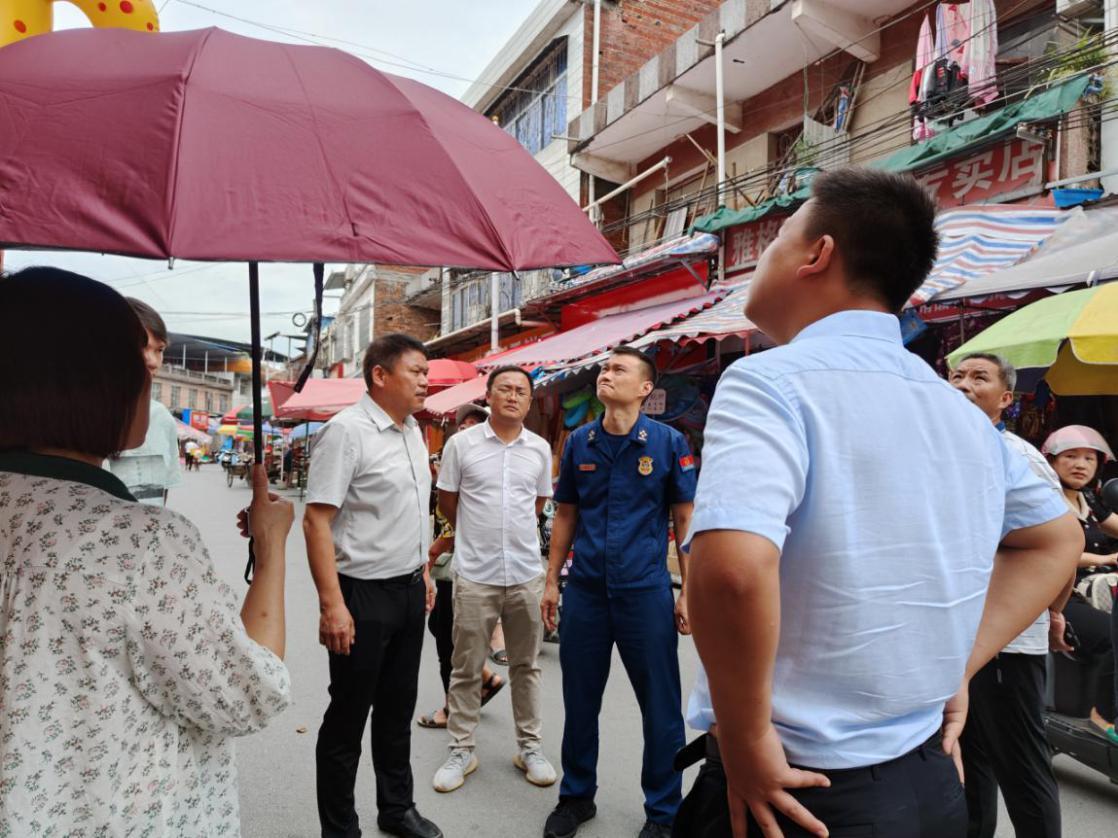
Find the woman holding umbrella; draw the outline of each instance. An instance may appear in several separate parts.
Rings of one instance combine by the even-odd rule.
[[[1101,467],[1114,456],[1108,444],[1098,432],[1088,426],[1072,425],[1054,431],[1046,440],[1042,449],[1060,480],[1065,498],[1084,529],[1085,546],[1076,575],[1077,588],[1063,611],[1081,650],[1097,661],[1099,667],[1096,694],[1090,714],[1091,724],[1118,745],[1118,738],[1113,723],[1118,715],[1118,682],[1115,675],[1114,640],[1111,635],[1111,616],[1091,605],[1078,585],[1093,574],[1118,571],[1118,515],[1106,508],[1090,490],[1095,484]]]
[[[30,268],[0,280],[0,307],[8,321],[0,336],[0,379],[6,384],[0,411],[0,747],[0,835],[152,834],[194,838],[240,835],[233,737],[258,730],[289,704],[289,676],[284,664],[284,544],[293,519],[292,505],[269,494],[262,467],[255,472],[250,527],[255,538],[256,576],[241,604],[218,577],[196,527],[175,512],[135,502],[121,481],[100,466],[104,458],[143,443],[148,423],[150,376],[144,364],[145,329],[125,299],[108,287],[82,276],[48,268]],[[67,338],[79,335],[94,351],[77,351]],[[57,340],[41,340],[45,316]],[[23,356],[30,345],[37,346],[35,365]]]

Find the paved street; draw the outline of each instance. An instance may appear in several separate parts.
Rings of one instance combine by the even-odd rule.
[[[287,660],[294,683],[294,705],[260,734],[238,742],[243,833],[246,838],[304,838],[317,835],[314,783],[314,748],[316,732],[326,705],[327,656],[317,642],[317,601],[307,567],[300,525],[301,508],[297,503],[296,520],[288,544],[287,610],[288,618]],[[418,809],[441,826],[448,837],[513,838],[541,835],[544,818],[556,801],[557,787],[542,790],[529,785],[511,762],[514,746],[510,703],[507,689],[485,708],[479,733],[479,769],[461,790],[442,796],[431,789],[431,778],[447,752],[445,731],[414,730],[413,759]],[[602,715],[602,749],[599,771],[598,817],[579,831],[586,838],[635,837],[643,822],[639,782],[642,735],[637,707],[617,656]],[[201,471],[184,474],[185,486],[171,493],[171,506],[198,524],[223,578],[240,591],[246,544],[235,535],[234,515],[249,499],[248,485],[240,482],[228,489],[219,466],[206,464]],[[1113,835],[1118,806],[1118,790],[1098,774],[1060,756],[1056,763],[1061,786],[1065,838],[1090,838]],[[545,752],[558,769],[562,713],[557,647],[545,644],[543,658]],[[423,653],[418,712],[433,709],[442,702],[434,645],[428,634]],[[358,809],[366,836],[376,836],[373,773],[366,754],[362,760],[357,789]],[[697,658],[692,643],[685,638],[679,646],[685,693],[693,678]],[[997,838],[1014,835],[1003,810]],[[684,779],[689,788],[693,772]]]

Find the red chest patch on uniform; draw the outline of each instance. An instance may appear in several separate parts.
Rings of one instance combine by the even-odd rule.
[[[596,464],[590,463],[586,463],[582,464],[578,464],[578,468],[580,472],[592,472],[596,471]]]

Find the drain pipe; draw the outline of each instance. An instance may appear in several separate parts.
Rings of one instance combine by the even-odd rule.
[[[591,110],[594,109],[598,100],[599,91],[600,43],[601,0],[594,0],[592,50]],[[595,207],[596,186],[594,173],[589,173],[588,178],[588,199],[590,206]],[[591,212],[590,219],[597,227],[600,220],[600,211],[596,209]]]

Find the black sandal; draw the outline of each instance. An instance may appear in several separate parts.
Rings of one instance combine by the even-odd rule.
[[[417,725],[423,728],[432,729],[444,729],[448,726],[446,721],[439,723],[436,719],[439,710],[435,710],[429,714],[420,716],[417,720]],[[449,716],[448,708],[441,708],[445,718]]]
[[[483,682],[481,694],[481,706],[485,706],[505,685],[505,681],[499,674],[493,673],[488,680]],[[498,682],[494,687],[493,683],[496,679]]]

